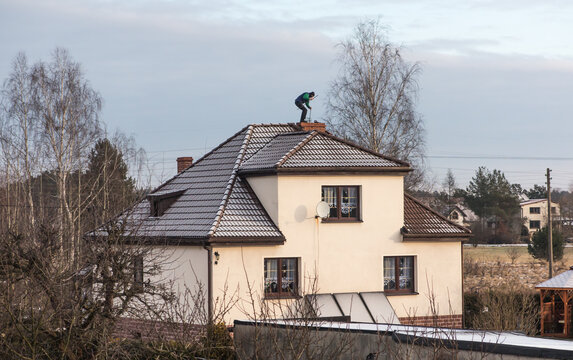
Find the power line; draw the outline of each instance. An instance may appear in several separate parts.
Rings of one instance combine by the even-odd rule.
[[[573,157],[547,157],[525,156],[520,156],[486,155],[428,155],[427,158],[444,159],[465,159],[488,160],[528,160],[551,161],[573,161]]]

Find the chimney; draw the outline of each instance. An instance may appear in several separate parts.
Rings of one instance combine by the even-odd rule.
[[[313,131],[315,130],[321,132],[326,132],[326,125],[325,123],[313,122],[315,123],[307,122],[300,122],[299,124],[302,128],[303,131]]]
[[[186,169],[193,164],[193,158],[191,157],[178,157],[177,160],[177,172],[180,173],[184,170]]]

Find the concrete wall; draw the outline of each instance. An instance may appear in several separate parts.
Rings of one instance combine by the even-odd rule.
[[[307,326],[296,327],[290,326],[266,326],[241,323],[236,323],[234,329],[234,341],[240,358],[249,359],[253,358],[276,359],[294,358],[299,359],[397,359],[401,360],[418,359],[500,360],[573,358],[573,350],[539,348],[528,345],[526,336],[520,343],[507,344],[500,340],[487,343],[479,340],[486,336],[484,332],[474,331],[476,341],[456,341],[456,333],[447,329],[436,329],[436,334],[443,338],[438,340],[421,336],[419,332],[408,336],[394,331],[356,331],[343,326],[339,329],[329,329]]]

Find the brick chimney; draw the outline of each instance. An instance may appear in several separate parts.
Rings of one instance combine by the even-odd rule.
[[[177,160],[177,172],[179,173],[186,169],[193,164],[193,157],[178,157]]]
[[[313,122],[315,123],[307,122],[301,122],[298,124],[302,127],[303,131],[311,131],[315,130],[321,132],[326,132],[326,125],[325,123]]]

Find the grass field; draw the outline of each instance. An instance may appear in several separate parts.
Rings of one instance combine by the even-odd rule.
[[[503,288],[501,289],[516,288],[534,290],[536,285],[548,279],[548,265],[546,261],[534,259],[527,251],[527,247],[521,246],[499,246],[492,247],[482,246],[476,247],[464,246],[464,290],[470,292],[480,291],[484,289]],[[564,258],[553,263],[553,277],[569,269],[573,262],[573,248],[564,248]]]
[[[533,258],[528,252],[526,246],[517,246],[489,247],[481,246],[477,247],[469,246],[464,246],[464,256],[474,260],[493,261],[498,261],[511,263],[511,258],[512,252],[515,252],[516,256],[515,262],[520,263],[527,263],[535,260]],[[572,265],[573,265],[573,247],[566,247],[564,250],[564,254],[563,259],[557,262]]]

